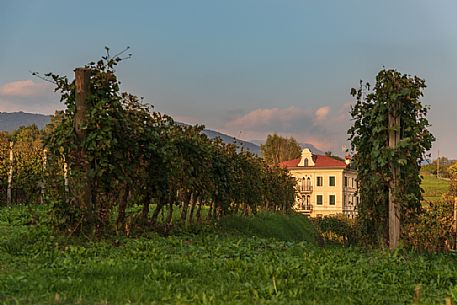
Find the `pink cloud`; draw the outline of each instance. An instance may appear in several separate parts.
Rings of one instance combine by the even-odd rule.
[[[7,97],[22,97],[20,98],[26,97],[41,96],[45,95],[50,92],[52,92],[52,88],[49,84],[41,83],[36,83],[31,80],[18,80],[20,81],[15,81],[7,83],[1,86],[0,87],[0,95]]]
[[[259,108],[252,111],[227,123],[227,126],[234,128],[252,128],[271,125],[272,124],[288,124],[290,121],[298,119],[307,117],[308,115],[307,111],[294,106],[291,106],[287,108]]]
[[[275,133],[288,137],[294,137],[300,143],[309,143],[324,151],[330,150],[340,155],[342,145],[347,145],[347,136],[346,131],[349,127],[350,123],[350,116],[348,112],[350,108],[350,103],[342,103],[341,105],[333,107],[325,105],[314,109],[307,109],[303,107],[290,106],[283,108],[258,108],[234,118],[219,127],[219,131],[231,135],[239,137],[244,140],[250,140],[254,139],[261,140],[266,138],[268,134]]]
[[[330,107],[329,106],[325,106],[317,109],[314,113],[314,118],[316,122],[320,122],[326,119],[330,111]]]
[[[323,151],[331,150],[335,148],[333,141],[329,140],[328,137],[324,138],[311,132],[303,131],[304,132],[293,131],[289,132],[280,132],[276,134],[286,137],[292,137],[296,139],[299,143],[308,143],[313,145],[317,148]],[[234,136],[242,140],[248,141],[257,140],[263,140],[267,138],[268,134],[272,134],[274,131],[270,130],[261,131],[245,130],[237,133],[236,131],[228,129],[219,129],[216,131],[229,135]]]
[[[10,100],[0,97],[0,112],[16,112],[21,111],[26,112],[46,114],[53,114],[57,110],[62,110],[65,108],[63,104],[58,101],[57,99],[52,101],[47,101],[40,103],[35,103],[30,101],[14,100]]]

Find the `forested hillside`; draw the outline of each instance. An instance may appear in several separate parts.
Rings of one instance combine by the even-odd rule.
[[[47,115],[39,114],[35,113],[15,112],[12,113],[0,112],[0,131],[6,131],[10,132],[17,129],[21,126],[26,126],[34,124],[41,130],[45,125],[49,123],[51,116]]]
[[[33,113],[17,112],[10,113],[4,112],[0,112],[0,131],[6,131],[11,132],[17,129],[21,126],[26,126],[34,124],[40,129],[44,128],[44,126],[50,122],[51,116],[47,115]],[[256,144],[246,141],[240,140],[232,136],[227,135],[210,129],[205,129],[201,132],[209,137],[210,139],[221,138],[222,141],[227,144],[234,144],[247,150],[256,155],[260,155],[260,146]],[[187,124],[181,123],[185,126]]]

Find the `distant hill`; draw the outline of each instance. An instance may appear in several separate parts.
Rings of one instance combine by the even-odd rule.
[[[0,112],[0,130],[10,132],[22,126],[28,126],[26,125],[36,124],[40,130],[41,129],[44,128],[50,121],[51,116],[49,115],[38,114],[19,112],[9,113]],[[206,129],[202,132],[205,134],[211,139],[218,137],[220,137],[224,143],[231,144],[235,144],[246,149],[255,154],[260,156],[260,146],[243,140],[239,140],[234,137],[208,129]]]
[[[35,124],[41,129],[50,122],[50,115],[46,115],[33,113],[15,112],[12,113],[0,112],[0,130],[5,131],[13,131],[21,126],[25,126]],[[264,140],[258,140],[246,141],[240,140],[232,136],[208,129],[204,129],[203,133],[207,135],[211,139],[218,137],[220,137],[224,143],[231,144],[235,144],[259,156],[261,155],[260,145],[264,143]],[[323,155],[324,153],[313,145],[308,143],[300,143],[301,148],[307,147],[315,154],[319,154]]]
[[[204,129],[203,132],[208,138],[212,139],[217,138],[219,137],[224,143],[229,144],[234,144],[247,150],[254,154],[258,155],[259,156],[261,155],[260,146],[253,143],[238,139],[232,136],[208,129]],[[188,125],[190,124],[180,122],[176,122],[177,124],[184,125]]]
[[[47,115],[31,113],[17,112],[10,113],[0,112],[0,131],[6,131],[10,132],[17,129],[21,126],[25,126],[29,125],[36,124],[39,129],[44,128],[47,123],[49,123],[51,116]]]
[[[12,113],[0,112],[0,130],[5,131],[13,131],[21,126],[25,126],[35,124],[41,129],[50,122],[51,115],[46,115],[34,113],[14,112]],[[259,156],[261,155],[260,145],[264,143],[264,140],[258,140],[246,141],[240,140],[232,136],[208,129],[204,129],[203,133],[207,135],[211,139],[218,137],[220,137],[224,143],[231,144],[235,144]],[[324,152],[318,149],[314,145],[307,143],[300,143],[301,148],[307,147],[315,154],[324,154]]]
[[[253,143],[237,139],[234,137],[208,129],[204,129],[203,133],[205,134],[211,139],[215,138],[220,137],[224,143],[231,144],[235,144],[239,146],[240,147],[242,147],[250,152],[259,156],[261,155],[260,146]]]

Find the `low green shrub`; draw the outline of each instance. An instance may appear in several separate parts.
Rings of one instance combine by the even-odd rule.
[[[342,214],[327,216],[321,218],[317,218],[313,219],[313,222],[316,226],[323,240],[342,244],[346,246],[351,246],[356,244],[358,239],[357,224],[354,219],[350,219]]]
[[[449,250],[455,243],[455,237],[452,232],[453,212],[453,198],[443,196],[440,200],[426,204],[422,211],[418,216],[416,221],[403,228],[402,236],[407,245],[408,245],[419,251],[434,252],[440,252]]]

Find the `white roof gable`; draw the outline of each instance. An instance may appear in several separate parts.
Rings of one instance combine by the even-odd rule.
[[[313,159],[313,155],[311,151],[307,148],[304,148],[301,155],[301,159],[299,163],[298,162],[298,166],[315,166]]]

